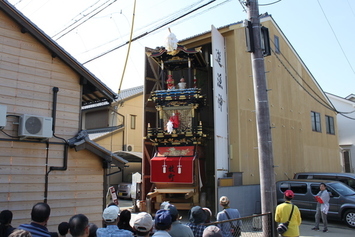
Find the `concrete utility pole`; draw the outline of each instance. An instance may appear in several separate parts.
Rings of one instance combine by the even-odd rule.
[[[261,29],[258,6],[258,0],[247,0],[246,5],[248,8],[248,19],[251,23],[252,29],[252,38],[251,42],[253,42],[254,49],[251,55],[253,77],[257,126],[258,147],[259,161],[260,179],[261,197],[261,205],[262,213],[266,213],[270,212],[273,213],[276,206],[276,197],[275,179],[273,161],[272,142],[269,110],[266,79],[263,50],[261,47]],[[268,226],[268,223],[274,223],[274,220],[267,220],[267,218],[263,218],[263,225],[264,227]],[[268,236],[266,231],[272,231],[263,229],[264,236]]]

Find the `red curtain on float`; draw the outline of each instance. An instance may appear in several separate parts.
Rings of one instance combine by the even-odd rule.
[[[151,183],[186,183],[190,184],[193,183],[194,160],[195,158],[194,146],[182,146],[180,147],[158,147],[158,151],[156,155],[151,160]]]

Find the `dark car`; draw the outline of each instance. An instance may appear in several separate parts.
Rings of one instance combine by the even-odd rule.
[[[278,181],[276,184],[277,198],[278,203],[282,203],[284,201],[283,194],[288,189],[292,190],[296,194],[292,202],[297,205],[303,215],[313,216],[315,215],[317,202],[315,197],[320,190],[319,187],[321,182],[327,184],[327,189],[330,194],[329,209],[328,214],[328,218],[331,219],[343,221],[350,227],[355,228],[355,191],[351,188],[343,183],[338,181],[316,180],[308,180],[295,179],[291,180]]]
[[[333,180],[342,182],[346,184],[355,190],[355,174],[353,173],[339,173],[321,172],[299,172],[294,175],[294,179],[309,179],[328,180]]]

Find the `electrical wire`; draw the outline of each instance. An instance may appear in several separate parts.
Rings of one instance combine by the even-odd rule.
[[[346,118],[353,120],[355,120],[355,118],[350,117],[344,114],[349,114],[355,112],[355,111],[346,112],[342,112],[338,111],[332,104],[333,107],[330,107],[327,103],[327,102],[320,98],[321,99],[318,99],[307,90],[296,78],[291,72],[285,64],[280,58],[277,54],[281,54],[287,62],[292,68],[296,73],[298,77],[300,77],[303,82],[305,83],[305,81],[297,72],[287,59],[283,56],[281,52],[280,53],[276,53],[272,48],[270,48],[273,53],[284,68],[288,73],[301,88],[312,98],[318,103],[324,107],[336,113],[345,117]],[[306,83],[307,85],[312,91],[314,93],[319,97],[319,95]]]
[[[326,15],[322,7],[320,2],[318,1],[320,0],[317,0],[317,1],[328,24],[331,29],[334,36],[335,37],[338,44],[343,54],[351,69],[355,76],[355,71],[350,62],[338,38]]]
[[[84,12],[95,5],[99,2],[102,0],[99,0],[97,1],[89,7],[82,11],[78,14],[72,19],[70,20],[75,22],[66,27],[62,30],[61,30],[52,36],[52,38],[53,38],[70,27],[71,26],[75,24],[92,12],[97,9],[97,8],[92,11],[91,12],[87,14],[83,14]],[[73,20],[78,16],[83,16],[77,20]],[[106,3],[105,1],[104,5]]]
[[[133,9],[132,22],[130,36],[127,52],[125,62],[123,69],[122,75],[120,83],[118,90],[118,95],[120,92],[122,84],[126,69],[129,56],[131,44],[132,42],[132,38],[134,26],[135,15],[136,5],[136,0],[134,0],[134,5]]]
[[[210,4],[217,0],[212,0],[207,3],[196,8],[170,21],[159,26],[148,32],[146,32],[136,37],[131,40],[132,42],[141,38],[158,30],[164,27],[165,26],[170,24],[192,13]],[[129,43],[128,41],[124,43],[105,52],[91,59],[86,61],[87,62],[82,63],[83,65],[99,58],[120,48],[128,44]]]
[[[112,2],[103,8],[96,12],[87,19],[80,23],[76,26],[73,28],[72,28],[60,36],[55,39],[56,40],[58,40],[64,36],[69,33],[73,30],[75,29],[89,20],[107,8],[117,1],[118,0],[113,0],[113,2]]]

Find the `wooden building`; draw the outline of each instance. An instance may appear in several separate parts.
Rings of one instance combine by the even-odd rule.
[[[123,167],[126,160],[112,153],[108,150],[89,139],[88,134],[82,130],[82,107],[89,104],[104,103],[109,104],[117,98],[117,94],[111,90],[15,8],[6,1],[0,1],[0,115],[1,119],[0,130],[0,203],[1,209],[9,209],[14,213],[12,225],[16,227],[20,224],[30,222],[30,213],[33,205],[38,202],[47,202],[52,209],[48,225],[49,231],[56,231],[59,223],[63,221],[68,221],[72,215],[82,213],[88,216],[89,220],[101,226],[103,208],[106,204],[106,194],[108,186],[105,176],[108,167],[113,163],[118,167]]]

